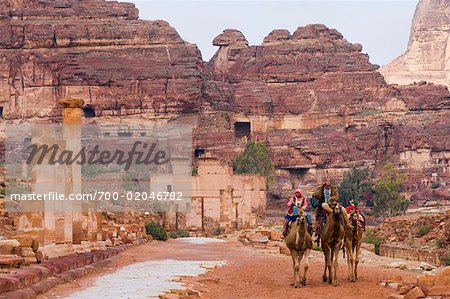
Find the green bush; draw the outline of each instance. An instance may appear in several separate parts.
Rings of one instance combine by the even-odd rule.
[[[267,186],[271,186],[275,181],[275,167],[273,162],[270,157],[269,152],[267,145],[261,142],[250,142],[246,144],[244,152],[237,157],[233,162],[233,169],[235,173],[240,174],[259,174],[267,179],[266,180]]]
[[[345,173],[342,181],[338,189],[339,191],[339,196],[341,203],[346,206],[349,204],[348,200],[351,199],[358,203],[362,199],[364,199],[371,190],[371,186],[370,175],[368,169],[363,168],[359,169],[355,167]]]
[[[444,247],[444,240],[441,238],[437,239],[436,238],[435,244],[436,248],[440,249]]]
[[[153,221],[151,222],[150,222],[145,225],[147,234],[151,235],[155,240],[166,241],[168,238],[167,232],[165,230],[161,225]]]
[[[447,254],[444,258],[443,262],[445,266],[450,266],[450,254]]]
[[[374,246],[374,248],[375,254],[380,255],[380,250],[379,248],[382,240],[374,235],[373,231],[368,229],[363,240],[364,243],[373,244]]]
[[[433,189],[437,189],[441,186],[440,185],[438,182],[434,182],[431,187]]]
[[[169,233],[170,238],[185,238],[190,237],[189,232],[183,229],[179,229],[174,232]]]
[[[219,236],[221,234],[221,230],[220,227],[219,227],[215,228],[215,229],[213,233],[215,236]]]
[[[431,231],[431,226],[427,225],[423,225],[418,228],[418,233],[419,237],[421,237],[427,234]]]
[[[322,252],[322,248],[319,246],[316,245],[318,244],[314,244],[313,246],[313,250],[316,251]]]
[[[374,216],[384,216],[391,217],[405,213],[409,205],[409,200],[402,194],[403,190],[403,183],[406,178],[406,176],[399,171],[393,164],[388,163],[383,166],[382,174],[375,186],[374,209]]]

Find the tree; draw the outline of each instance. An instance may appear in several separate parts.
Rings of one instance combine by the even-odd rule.
[[[242,174],[260,174],[266,178],[267,186],[269,186],[274,182],[275,176],[275,168],[273,163],[269,155],[268,148],[264,143],[260,142],[248,142],[244,151],[244,152],[237,157],[233,162],[233,168],[235,173]]]
[[[357,203],[368,194],[371,189],[371,184],[370,179],[369,172],[366,168],[359,169],[354,166],[351,170],[346,172],[342,181],[339,187],[339,197],[342,203],[346,206],[349,204],[349,199],[353,199]]]
[[[409,201],[402,195],[403,187],[403,182],[407,176],[401,174],[392,164],[388,163],[383,168],[383,172],[381,177],[376,184],[375,188],[374,209],[375,215],[383,215],[389,217],[400,214],[406,211],[409,205]]]

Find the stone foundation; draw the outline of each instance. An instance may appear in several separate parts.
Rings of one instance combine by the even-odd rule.
[[[393,258],[400,258],[408,260],[430,263],[436,265],[443,265],[443,260],[447,251],[445,249],[437,250],[424,249],[414,248],[410,248],[396,245],[380,244],[380,255]]]

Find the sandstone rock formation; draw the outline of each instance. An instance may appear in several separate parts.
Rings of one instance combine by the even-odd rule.
[[[403,55],[397,58],[389,64],[383,67],[380,71],[384,76],[388,83],[405,84],[422,81],[426,81],[450,86],[450,2],[446,0],[420,0],[417,6],[412,25],[410,38],[407,50]]]
[[[70,0],[48,1],[26,0],[7,0],[0,3],[0,104],[4,116],[9,118],[28,117],[44,117],[60,115],[58,100],[64,97],[76,97],[85,99],[86,103],[94,108],[97,115],[113,115],[153,111],[163,114],[173,112],[179,113],[198,109],[201,88],[200,73],[201,60],[200,53],[196,47],[183,41],[175,30],[165,21],[138,21],[138,12],[133,4],[112,2],[103,0],[81,1]]]
[[[278,183],[271,192],[277,196],[290,195],[292,187],[300,184],[312,187],[327,173],[337,178],[352,165],[366,166],[373,169],[382,162],[391,161],[410,174],[407,190],[411,194],[430,188],[434,181],[449,181],[450,145],[447,141],[450,130],[449,122],[450,94],[445,87],[429,84],[390,86],[362,50],[362,45],[347,42],[340,33],[323,25],[317,24],[300,27],[293,33],[283,29],[275,30],[268,34],[261,45],[250,45],[242,33],[234,29],[227,29],[212,42],[220,48],[210,62],[203,62],[197,47],[182,40],[176,31],[164,21],[141,21],[134,5],[100,0],[81,1],[69,0],[47,1],[9,0],[0,4],[0,28],[4,28],[0,37],[0,105],[3,118],[17,123],[20,118],[30,121],[51,121],[61,115],[57,102],[64,97],[84,98],[86,122],[110,122],[133,123],[153,119],[191,124],[194,128],[194,144],[197,155],[205,152],[230,160],[243,151],[246,141],[259,140],[267,143],[278,170]]]
[[[211,130],[202,129],[196,133],[196,146],[207,149],[222,157],[233,158],[239,150],[236,124],[248,122],[251,131],[247,137],[254,140],[263,140],[268,143],[276,166],[280,169],[278,184],[271,191],[278,192],[284,188],[291,190],[293,185],[317,184],[326,172],[338,178],[351,165],[364,165],[370,168],[388,160],[403,166],[406,172],[419,172],[408,183],[408,190],[415,192],[423,187],[423,179],[427,178],[425,185],[432,181],[432,174],[448,171],[448,147],[444,134],[450,133],[449,116],[450,95],[444,86],[425,84],[402,86],[390,86],[376,70],[378,66],[370,64],[368,54],[363,54],[361,45],[348,43],[340,33],[323,25],[311,25],[298,28],[292,35],[286,30],[273,30],[259,46],[249,46],[240,32],[227,30],[216,39],[222,40],[226,39],[226,43],[216,43],[220,48],[210,62],[205,65],[204,103],[216,111],[227,111],[228,115],[216,114],[203,115],[201,119],[214,118]],[[286,174],[290,182],[285,184]],[[201,125],[210,122],[202,120]],[[288,194],[281,192],[279,196]]]

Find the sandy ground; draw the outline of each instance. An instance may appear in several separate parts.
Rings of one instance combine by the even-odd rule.
[[[291,257],[261,249],[256,250],[249,246],[245,246],[235,240],[222,243],[195,244],[180,240],[170,240],[166,242],[155,241],[131,249],[118,255],[112,259],[108,266],[82,279],[66,285],[59,286],[37,298],[65,298],[92,287],[99,278],[132,264],[148,261],[155,261],[169,259],[188,261],[224,261],[227,265],[213,269],[196,277],[183,277],[182,280],[188,288],[199,291],[203,298],[296,298],[305,296],[305,298],[326,298],[332,294],[333,298],[386,298],[394,290],[383,288],[379,284],[382,280],[397,275],[401,275],[405,281],[415,281],[416,274],[409,272],[383,268],[394,260],[387,258],[382,258],[365,251],[362,257],[362,261],[359,271],[360,280],[354,284],[346,281],[347,270],[345,262],[341,259],[339,272],[340,286],[334,287],[322,282],[323,263],[322,252],[314,252],[311,258],[307,286],[297,289],[290,286],[292,279],[292,262]],[[124,285],[123,281],[119,279],[113,283]],[[134,298],[132,293],[128,298]]]

